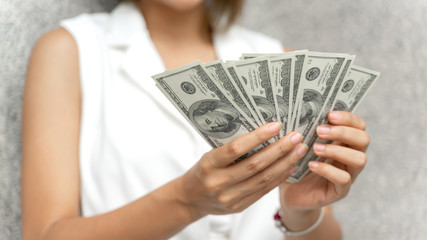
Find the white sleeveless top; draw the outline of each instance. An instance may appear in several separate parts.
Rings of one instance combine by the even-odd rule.
[[[85,14],[64,21],[60,24],[70,32],[77,42],[79,54],[82,100],[82,109],[80,141],[81,210],[83,216],[92,216],[116,209],[142,196],[181,175],[199,160],[203,153],[212,149],[205,141],[181,115],[161,92],[156,88],[151,76],[164,71],[165,67],[151,40],[143,18],[139,10],[131,3],[120,3],[112,13]],[[278,190],[275,189],[250,207],[241,213],[227,216],[208,216],[190,225],[171,239],[177,240],[192,239],[230,239],[237,240],[260,239],[283,239],[283,235],[274,227],[273,215],[279,204]],[[257,53],[282,52],[282,45],[278,41],[240,27],[235,26],[224,34],[214,35],[214,44],[218,57],[224,60],[237,60],[242,53]]]

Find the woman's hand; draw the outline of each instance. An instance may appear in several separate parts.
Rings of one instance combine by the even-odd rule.
[[[328,114],[329,124],[322,125],[317,128],[317,134],[320,139],[334,141],[330,144],[316,143],[313,147],[314,153],[324,159],[324,161],[314,161],[309,163],[310,173],[297,184],[284,183],[280,185],[281,197],[282,211],[300,211],[316,209],[336,201],[345,197],[349,191],[352,184],[365,166],[367,159],[365,152],[369,144],[369,136],[365,131],[366,124],[364,120],[358,116],[352,113],[339,111],[335,111]]]
[[[242,156],[279,133],[282,125],[278,123],[269,123],[222,146],[212,150],[204,155],[199,162],[180,178],[181,184],[180,201],[186,205],[195,219],[202,217],[208,214],[226,214],[242,211],[278,185],[286,180],[293,168],[294,164],[299,158],[305,154],[306,148],[301,142],[302,138],[300,134],[295,132],[290,133],[278,141],[271,144],[254,154],[236,163],[235,160]]]

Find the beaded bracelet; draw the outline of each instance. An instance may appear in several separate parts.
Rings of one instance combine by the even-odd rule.
[[[283,224],[281,220],[282,217],[281,216],[279,210],[275,213],[274,218],[276,227],[283,233],[286,235],[291,236],[301,236],[306,234],[314,230],[320,224],[324,217],[325,213],[324,207],[322,207],[321,210],[320,214],[318,218],[314,224],[308,228],[302,231],[294,232],[288,230]]]

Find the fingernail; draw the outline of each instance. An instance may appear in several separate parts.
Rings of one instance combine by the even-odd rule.
[[[321,135],[327,135],[329,132],[330,131],[330,127],[326,126],[318,126],[317,129],[317,133]]]
[[[301,134],[297,132],[291,137],[291,142],[295,145],[301,142],[303,138]]]
[[[275,134],[279,132],[283,127],[283,124],[278,122],[273,122],[275,123],[271,123],[268,127],[268,130],[273,134]]]
[[[297,171],[299,169],[297,168],[299,167],[295,166],[293,167],[289,170],[289,174],[291,175]]]
[[[299,145],[296,149],[296,153],[300,156],[304,156],[308,149],[307,145],[306,144],[303,144]]]
[[[314,149],[319,152],[321,152],[325,150],[325,144],[319,143],[315,143],[314,145]]]
[[[313,161],[309,162],[309,167],[312,168],[317,168],[319,165],[320,164],[316,161]]]
[[[342,115],[338,112],[334,111],[329,113],[329,118],[334,121],[336,121],[340,120],[341,116]]]

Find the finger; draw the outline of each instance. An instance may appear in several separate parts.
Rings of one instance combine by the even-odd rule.
[[[211,160],[210,164],[214,167],[223,167],[228,165],[232,163],[237,159],[273,137],[278,134],[281,129],[283,128],[283,124],[277,122],[273,122],[264,125],[260,127],[249,133],[243,135],[226,144],[211,151],[207,153],[206,157]]]
[[[347,166],[347,170],[351,176],[353,181],[355,180],[358,174],[362,171],[365,166],[367,162],[367,157],[365,153],[357,150],[342,146],[331,144],[315,143],[313,147],[313,151],[317,156],[337,161]]]
[[[345,126],[337,126],[325,124],[317,127],[316,132],[319,138],[327,140],[337,141],[355,148],[356,149],[362,151],[366,150],[370,142],[370,138],[367,132],[356,128]]]
[[[234,213],[240,212],[252,205],[254,203],[272,190],[280,184],[278,183],[276,184],[272,184],[272,186],[263,189],[246,196],[239,201],[231,205],[229,208],[232,212],[236,212]]]
[[[304,156],[308,148],[305,144],[299,144],[297,147],[287,154],[263,170],[239,182],[225,191],[224,190],[224,195],[226,199],[236,201],[245,196],[261,190],[275,183],[279,184],[284,181],[292,174],[296,171],[296,167],[293,165],[303,156]]]
[[[335,193],[339,199],[345,196],[349,191],[351,186],[352,180],[350,174],[344,170],[336,167],[327,163],[320,162],[316,161],[311,161],[308,165],[311,171],[316,174],[323,177],[333,183],[335,187]]]
[[[328,118],[329,122],[335,125],[340,125],[357,128],[363,130],[367,129],[366,128],[366,123],[364,119],[357,115],[353,113],[342,111],[333,111],[328,114]]]
[[[230,175],[234,176],[230,184],[234,184],[250,177],[258,173],[266,168],[272,164],[280,158],[288,153],[296,146],[301,142],[303,138],[301,134],[296,132],[292,132],[281,138],[277,141],[273,143],[261,150],[257,153],[242,161],[236,164],[230,166],[227,170]],[[288,161],[292,163],[295,159],[293,157],[289,157]]]
[[[256,191],[252,191],[248,194],[242,197],[236,201],[229,205],[229,209],[233,212],[239,212],[247,208],[248,207],[275,188],[289,177],[292,173],[292,171],[287,171],[283,173],[282,173],[280,177],[279,177],[262,187],[257,189]]]

